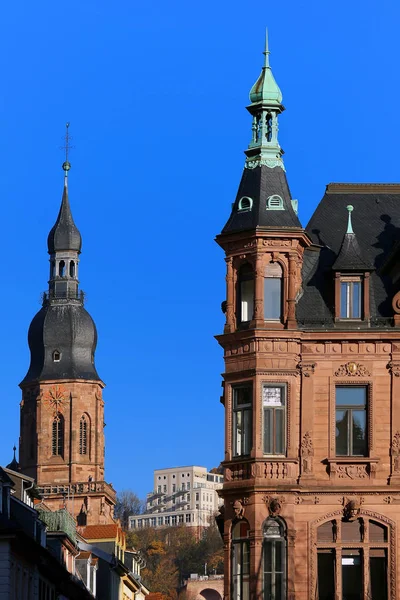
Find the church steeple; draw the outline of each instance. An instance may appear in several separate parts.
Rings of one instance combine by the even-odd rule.
[[[250,91],[250,99],[251,103],[247,108],[250,113],[253,117],[252,128],[252,138],[246,153],[247,157],[246,162],[246,168],[253,168],[262,164],[272,168],[278,166],[284,169],[282,157],[283,152],[279,144],[278,137],[278,116],[284,109],[282,102],[282,93],[274,78],[269,61],[270,52],[268,42],[268,32],[266,32],[265,48],[264,53],[265,59],[261,74],[253,86]]]
[[[36,480],[41,494],[47,506],[54,510],[64,506],[73,513],[80,525],[112,523],[112,508],[115,503],[115,490],[104,481],[104,403],[102,395],[104,384],[97,373],[94,360],[97,341],[97,332],[94,322],[84,306],[84,295],[78,288],[78,266],[82,242],[80,233],[73,220],[68,194],[68,174],[71,166],[68,160],[69,138],[67,124],[66,145],[66,159],[63,165],[64,183],[61,205],[57,219],[48,236],[48,250],[50,257],[50,274],[48,290],[43,294],[43,306],[34,317],[29,328],[28,339],[31,356],[29,370],[20,385],[22,391],[20,437],[20,462],[22,471]]]

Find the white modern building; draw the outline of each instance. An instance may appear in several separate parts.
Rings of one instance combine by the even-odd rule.
[[[222,488],[223,478],[221,474],[208,472],[205,467],[193,466],[154,470],[154,490],[147,495],[146,512],[139,515],[133,515],[129,517],[129,528],[158,527],[181,525],[196,526],[208,526],[212,518],[216,513],[221,502],[217,493],[218,489]]]

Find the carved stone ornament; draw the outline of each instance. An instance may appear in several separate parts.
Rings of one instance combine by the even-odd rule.
[[[305,376],[303,377],[310,377],[310,375],[314,374],[316,363],[312,362],[308,362],[308,363],[300,361],[298,364],[298,368],[300,372]]]
[[[393,376],[398,377],[400,376],[400,363],[398,362],[391,361],[388,363],[388,367],[390,371]]]
[[[400,291],[396,293],[392,300],[392,306],[394,313],[399,314],[400,314]]]
[[[343,497],[343,514],[344,520],[349,521],[355,521],[360,513],[361,504],[359,499],[353,498]]]
[[[243,499],[238,499],[231,503],[235,514],[235,518],[238,519],[244,519],[245,507],[248,503],[248,498],[241,498]]]
[[[269,514],[271,517],[275,517],[279,515],[281,513],[283,502],[284,504],[284,498],[282,497],[276,497],[266,496],[262,499],[266,502],[268,508]]]
[[[310,434],[311,433],[307,431],[304,435],[301,444],[301,455],[304,456],[312,456],[313,454],[313,446],[312,439]]]
[[[368,478],[367,468],[366,465],[339,465],[337,464],[334,469],[334,464],[331,464],[332,470],[333,472],[334,470],[338,478],[344,479],[348,478],[353,479],[364,479]]]
[[[335,376],[341,377],[345,376],[356,377],[369,376],[371,375],[365,366],[355,362],[348,362],[347,364],[341,365],[337,371],[335,372]]]
[[[400,454],[400,432],[398,431],[397,430],[393,437],[392,442],[392,453],[393,455],[397,455]]]

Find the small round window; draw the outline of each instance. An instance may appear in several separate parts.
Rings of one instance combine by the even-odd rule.
[[[251,210],[253,205],[253,201],[251,197],[244,196],[239,200],[238,207],[238,211],[249,211]]]
[[[53,362],[60,362],[61,358],[61,353],[57,350],[56,349],[53,353]]]

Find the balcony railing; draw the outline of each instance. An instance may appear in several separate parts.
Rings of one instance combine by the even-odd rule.
[[[45,497],[55,495],[71,496],[75,495],[96,494],[106,494],[115,501],[116,499],[116,492],[111,485],[104,481],[90,481],[85,482],[77,482],[72,484],[58,485],[54,485],[50,484],[38,487],[39,494]]]
[[[44,307],[46,305],[53,300],[66,300],[70,299],[79,301],[83,304],[85,299],[85,294],[82,290],[72,289],[67,289],[65,290],[51,290],[42,293],[42,303]]]

